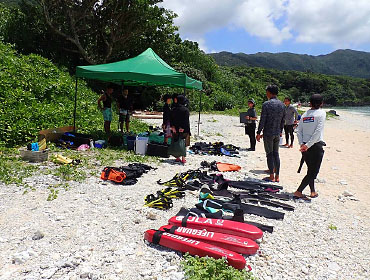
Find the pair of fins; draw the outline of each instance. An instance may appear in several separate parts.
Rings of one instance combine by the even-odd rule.
[[[192,255],[197,255],[201,257],[208,256],[215,258],[221,258],[225,257],[230,265],[238,269],[243,269],[246,264],[244,257],[240,254],[254,255],[260,246],[253,240],[261,238],[263,234],[261,230],[253,226],[233,221],[229,221],[220,219],[214,219],[193,217],[175,216],[168,221],[169,225],[163,226],[158,230],[149,230],[145,232],[144,237],[147,241],[156,244],[182,252],[187,252]]]

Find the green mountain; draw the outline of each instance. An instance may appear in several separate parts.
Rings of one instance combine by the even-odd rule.
[[[264,53],[250,54],[238,53],[234,54],[229,52],[224,52],[209,54],[219,65],[226,66],[243,66],[269,68],[281,70],[289,70],[313,72],[332,75],[343,75],[364,78],[370,78],[370,53],[345,49],[347,50],[338,50],[326,55],[322,55],[316,56],[296,54],[284,52],[285,53]]]

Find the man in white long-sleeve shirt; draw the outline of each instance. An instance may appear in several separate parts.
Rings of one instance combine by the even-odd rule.
[[[307,173],[297,190],[294,194],[295,198],[309,199],[301,193],[309,184],[311,192],[310,198],[314,198],[318,196],[314,186],[314,182],[319,172],[324,153],[323,146],[325,146],[323,139],[323,133],[326,114],[321,108],[323,101],[322,95],[317,94],[311,95],[310,101],[311,109],[304,113],[299,123],[297,136],[300,146],[300,151],[302,152],[302,156],[308,167]]]

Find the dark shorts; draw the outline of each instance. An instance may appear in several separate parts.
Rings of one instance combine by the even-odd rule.
[[[130,120],[130,115],[128,111],[129,110],[122,110],[121,108],[119,116],[119,122],[125,122],[123,121],[129,122]]]

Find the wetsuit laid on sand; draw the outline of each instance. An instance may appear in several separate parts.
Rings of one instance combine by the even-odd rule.
[[[323,157],[324,153],[323,147],[325,144],[323,141],[323,132],[326,115],[325,111],[321,109],[311,109],[304,113],[299,123],[297,132],[298,140],[300,145],[304,144],[308,147],[307,151],[302,153],[303,158],[308,168],[306,176],[303,179],[297,191],[302,192],[308,184],[311,190],[311,194],[315,192],[314,182],[319,172]]]

